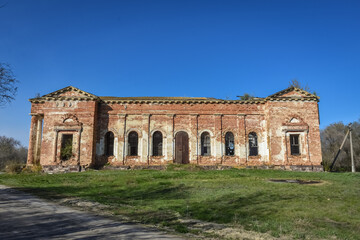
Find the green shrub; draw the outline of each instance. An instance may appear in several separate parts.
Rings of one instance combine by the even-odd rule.
[[[15,163],[10,163],[12,164],[8,164],[5,168],[5,171],[8,173],[14,173],[18,174],[22,172],[22,171],[25,167],[27,165],[23,164]]]
[[[72,156],[73,155],[72,148],[72,139],[67,139],[67,140],[64,145],[63,147],[62,145],[61,154],[61,159],[64,160],[69,160]]]
[[[42,172],[42,166],[40,165],[33,165],[31,166],[27,166],[23,168],[21,172],[24,173],[38,173]]]

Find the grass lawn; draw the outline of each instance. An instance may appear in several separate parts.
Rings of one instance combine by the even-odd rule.
[[[188,226],[178,219],[193,219],[229,225],[234,228],[242,228],[246,230],[270,234],[274,237],[301,239],[360,239],[360,173],[313,173],[270,170],[235,169],[227,170],[200,170],[196,167],[189,165],[181,167],[174,165],[165,170],[91,171],[80,173],[56,174],[52,175],[42,174],[0,174],[0,184],[16,187],[43,197],[53,199],[77,197],[107,205],[114,214],[124,215],[144,223],[155,224],[172,228],[179,232],[187,232],[192,230]],[[287,179],[318,180],[324,183],[309,185],[305,184],[269,182],[268,179]]]

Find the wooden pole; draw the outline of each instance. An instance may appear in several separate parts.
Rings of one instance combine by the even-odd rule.
[[[350,129],[349,129],[346,134],[342,143],[333,161],[330,167],[330,171],[332,171],[332,170],[339,155],[344,145],[348,135],[350,131]]]
[[[351,127],[349,127],[350,135],[350,144],[351,160],[352,172],[356,172],[355,167],[353,154],[353,150],[352,137],[352,131]]]

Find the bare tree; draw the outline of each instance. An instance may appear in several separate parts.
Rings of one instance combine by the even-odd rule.
[[[11,164],[24,164],[26,163],[27,155],[27,148],[23,147],[18,140],[16,140],[13,138],[4,136],[0,136],[0,170],[4,169],[6,165]]]
[[[16,85],[18,81],[15,77],[9,65],[4,63],[0,63],[0,106],[3,106],[8,103],[15,99],[16,94],[18,89]]]

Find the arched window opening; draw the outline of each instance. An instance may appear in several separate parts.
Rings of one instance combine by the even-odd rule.
[[[234,136],[232,132],[227,132],[225,136],[225,155],[228,156],[233,156],[234,154]]]
[[[114,148],[114,134],[111,132],[107,132],[105,135],[105,155],[108,156],[113,156],[114,150],[113,152]]]
[[[204,156],[210,156],[211,154],[211,145],[210,134],[207,132],[205,132],[201,134],[201,155]]]
[[[133,131],[129,133],[128,138],[128,155],[131,156],[137,156],[138,154],[138,136],[137,132]]]
[[[163,143],[162,133],[160,131],[156,131],[153,135],[153,156],[162,156],[162,144],[163,146],[162,141]]]
[[[258,154],[258,141],[257,136],[255,132],[251,132],[250,134],[249,132],[249,156],[257,156]]]

